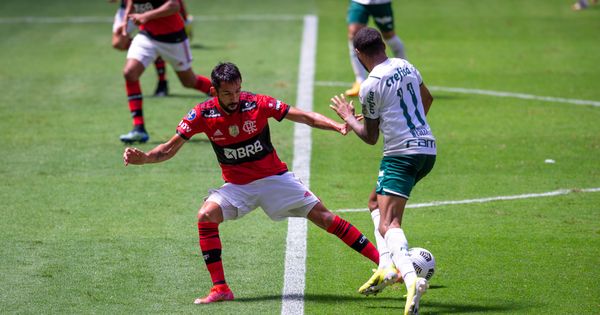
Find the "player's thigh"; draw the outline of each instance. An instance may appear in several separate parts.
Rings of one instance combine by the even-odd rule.
[[[292,172],[287,172],[281,175],[275,175],[253,182],[259,185],[257,189],[259,194],[258,204],[272,220],[282,220],[288,217],[306,217],[319,200]]]
[[[426,176],[430,173],[434,166],[436,161],[436,155],[423,155],[420,165],[420,167],[417,173],[415,181],[415,185],[417,183]]]
[[[158,55],[158,51],[154,41],[145,35],[141,34],[137,34],[132,41],[129,50],[128,48],[127,59],[134,59],[138,61],[146,68],[156,59]]]
[[[422,163],[422,158],[418,157],[418,155],[400,155],[398,156],[387,156],[382,159],[380,166],[379,175],[377,181],[377,194],[382,195],[389,195],[396,196],[408,199],[415,184],[418,172]]]
[[[347,24],[350,25],[354,24],[358,24],[367,25],[369,17],[369,12],[365,5],[360,4],[350,0],[350,2],[347,13]]]
[[[191,69],[192,57],[191,51],[188,39],[181,42],[175,43],[156,42],[157,50],[159,55],[167,62],[171,65],[176,72],[183,72]]]
[[[213,189],[209,190],[209,194],[204,203],[211,202],[219,205],[221,210],[223,220],[235,220],[240,218],[247,214],[256,208],[257,200],[256,193],[252,191],[250,186],[246,185],[238,185],[227,183],[217,189]]]
[[[387,4],[371,5],[367,7],[370,15],[372,16],[375,23],[378,28],[382,33],[386,33],[390,32],[394,30],[394,18],[391,3],[385,3]]]

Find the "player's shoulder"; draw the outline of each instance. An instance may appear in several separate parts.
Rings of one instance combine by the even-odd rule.
[[[198,115],[203,118],[216,118],[221,117],[221,114],[217,106],[217,102],[216,98],[211,98],[201,103],[198,103],[190,112],[191,114],[192,110],[196,115]],[[188,116],[190,115],[188,112]]]

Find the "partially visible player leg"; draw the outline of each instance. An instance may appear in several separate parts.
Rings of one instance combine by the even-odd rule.
[[[353,43],[353,39],[356,32],[367,25],[369,17],[369,13],[366,6],[353,1],[350,2],[347,14],[348,36],[348,47],[351,64],[355,77],[355,81],[350,89],[346,90],[345,93],[348,96],[358,96],[360,89],[360,84],[367,78],[367,71],[357,58]]]
[[[395,267],[391,259],[391,255],[384,238],[379,232],[380,216],[380,212],[377,200],[377,196],[374,188],[369,197],[369,203],[368,205],[374,225],[374,231],[377,247],[379,254],[379,263],[378,268],[374,270],[374,273],[367,282],[358,289],[358,292],[364,295],[378,294],[386,287],[395,283],[399,279],[398,271]]]
[[[159,97],[168,96],[168,83],[166,77],[166,64],[164,60],[159,56],[155,61],[154,63],[156,70],[158,78],[157,85],[155,90],[154,95],[155,96]]]
[[[308,214],[307,218],[318,226],[341,239],[344,243],[370,260],[377,264],[379,263],[379,253],[373,244],[354,226],[331,212],[319,201]]]
[[[120,140],[125,143],[141,142],[142,143],[148,141],[149,136],[145,129],[143,113],[143,98],[139,79],[145,68],[141,62],[135,59],[127,59],[124,71],[125,82],[129,108],[133,121],[133,129],[128,133],[120,136]]]
[[[189,88],[195,89],[204,93],[208,95],[212,84],[209,78],[201,75],[197,75],[193,72],[191,68],[184,71],[178,71],[176,72],[181,82],[184,87]]]
[[[227,284],[225,279],[223,266],[221,259],[222,245],[220,240],[218,226],[223,220],[223,215],[220,205],[212,201],[206,201],[198,213],[198,224],[199,242],[204,261],[210,274],[213,285],[208,295],[202,298],[197,298],[193,304],[206,304],[215,302],[233,300],[234,296]]]
[[[390,250],[392,259],[395,265],[400,271],[408,292],[405,306],[404,315],[413,314],[417,314],[421,296],[427,291],[428,284],[426,279],[418,277],[408,253],[408,242],[401,227],[403,213],[406,205],[407,199],[399,196],[387,195],[378,195],[378,202],[381,212],[380,233],[384,235],[387,246]]]

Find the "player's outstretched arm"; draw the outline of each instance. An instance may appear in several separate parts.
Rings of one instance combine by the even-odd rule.
[[[348,128],[346,124],[342,124],[335,121],[321,114],[314,112],[310,112],[304,111],[291,106],[285,118],[298,123],[302,123],[310,126],[316,128],[327,130],[337,131],[343,135],[346,135],[348,132]]]
[[[361,116],[356,116],[352,101],[348,102],[343,95],[337,96],[337,95],[332,98],[330,108],[336,112],[340,118],[346,122],[346,125],[354,131],[360,139],[367,143],[372,145],[376,144],[379,136],[379,119],[367,119],[366,116],[364,124],[360,123],[358,118]]]
[[[180,135],[174,135],[168,142],[158,145],[153,149],[146,153],[136,148],[127,147],[124,152],[123,159],[125,166],[130,164],[139,165],[150,163],[156,163],[168,160],[174,156],[186,141]]]

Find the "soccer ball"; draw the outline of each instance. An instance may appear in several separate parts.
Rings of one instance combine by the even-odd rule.
[[[421,277],[430,280],[434,273],[435,269],[435,259],[433,255],[427,250],[423,248],[416,247],[409,249],[408,253],[413,263],[413,265],[418,277]]]

